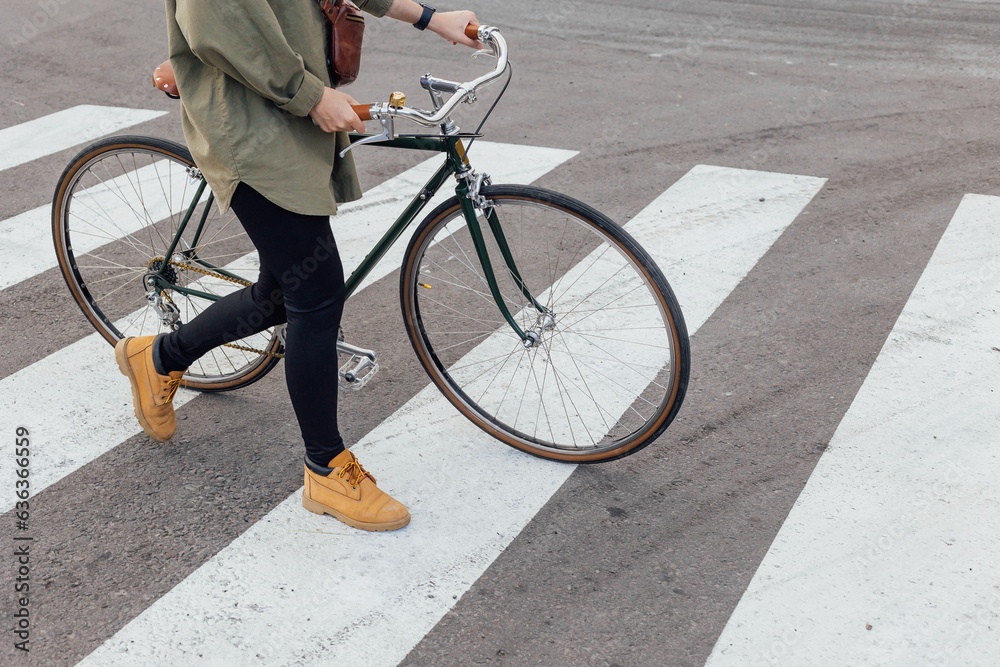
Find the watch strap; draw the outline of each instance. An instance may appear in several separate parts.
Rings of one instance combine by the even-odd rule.
[[[427,4],[421,3],[423,10],[422,14],[417,23],[413,24],[418,30],[425,30],[429,23],[433,14],[436,10]]]

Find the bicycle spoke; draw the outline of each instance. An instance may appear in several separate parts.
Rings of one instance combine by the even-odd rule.
[[[603,404],[594,397],[594,394],[586,380],[586,376],[579,367],[576,360],[575,355],[571,352],[567,345],[567,352],[572,360],[576,368],[584,387],[583,391],[594,405],[598,414],[604,423],[606,433],[611,428],[604,416]],[[570,379],[569,381],[580,391],[580,387]]]
[[[470,361],[466,363],[449,367],[449,372],[454,373],[461,370],[492,361],[503,358],[508,358],[513,352],[501,354],[474,361]],[[519,346],[523,349],[523,346]]]
[[[205,273],[173,265],[163,269],[164,278],[175,285],[164,284],[164,298],[172,296],[182,324],[196,317],[215,301],[207,296],[176,291],[184,286],[218,298],[243,287],[225,278],[214,276],[219,268],[244,277],[260,269],[253,259],[253,244],[239,225],[233,225],[236,216],[219,214],[202,199],[196,200],[188,163],[175,156],[184,148],[166,150],[149,145],[137,148],[132,140],[127,146],[105,143],[72,170],[57,212],[57,228],[65,240],[58,259],[69,277],[82,288],[73,295],[91,314],[98,329],[108,337],[152,335],[166,328],[147,296],[143,278],[152,260],[160,257],[176,238],[178,252],[193,253],[189,265],[203,269]],[[274,363],[258,353],[232,347],[217,347],[190,366],[184,377],[195,387],[238,386],[242,378],[250,378],[259,368],[267,369]],[[192,247],[193,234],[178,238],[180,219],[189,210],[194,216],[188,230],[199,230],[199,241]],[[272,340],[264,331],[244,339],[245,346],[266,349]],[[209,197],[210,191],[202,188],[201,197]],[[469,329],[465,326],[450,326],[452,330]]]
[[[576,440],[572,425],[572,419],[566,406],[566,402],[567,392],[559,390],[557,393],[563,408],[563,412],[566,418],[567,427],[570,433],[570,439],[574,441]],[[547,351],[549,362],[546,366],[546,371],[551,367],[554,383],[555,381],[558,389],[561,385],[559,378],[551,352],[551,345],[547,343],[543,343],[543,348]]]
[[[612,341],[621,342],[621,340],[591,333],[586,333],[574,331],[572,332],[579,336],[589,337]],[[656,345],[639,341],[630,341],[630,343],[656,349],[669,350],[669,346]]]
[[[427,260],[431,263],[439,268],[443,272],[452,277],[456,282],[450,282],[445,280],[438,275],[428,272],[428,281],[432,277],[435,282],[447,284],[467,290],[479,296],[488,303],[495,303],[492,293],[480,291],[473,288],[456,276],[442,267],[436,262],[432,260]],[[501,294],[506,301],[513,303],[515,302],[505,295]]]
[[[473,254],[466,250],[467,237],[453,232],[453,225],[464,226],[462,214],[451,210],[425,238],[410,293],[421,317],[420,342],[430,353],[420,357],[433,376],[439,366],[445,395],[461,391],[462,401],[474,409],[470,417],[492,432],[497,429],[541,456],[599,456],[625,446],[640,446],[667,423],[657,417],[670,408],[677,376],[668,300],[649,272],[639,268],[643,261],[608,225],[592,225],[560,205],[549,205],[518,193],[533,189],[510,187],[515,193],[509,199],[497,198],[492,204],[513,260],[496,266],[496,286],[511,314],[529,336],[523,345],[504,322],[499,322],[490,284]],[[544,305],[555,320],[536,310],[533,299]],[[494,254],[493,238],[484,226],[484,236]],[[425,282],[434,284],[434,293],[417,287]]]
[[[98,196],[94,196],[93,199],[101,209],[104,217],[107,221],[116,227],[120,234],[119,238],[123,237],[129,239],[129,243],[135,242],[145,245],[131,234],[124,231],[117,223],[114,218],[106,209]],[[102,191],[114,196],[116,194],[112,188],[102,179],[95,173],[90,174],[99,181]],[[111,183],[114,183],[118,193],[119,199],[128,206],[128,202],[121,197],[121,192],[115,178],[111,176],[110,172],[105,165],[102,165],[108,174]],[[74,198],[74,203],[81,204],[80,200]],[[152,245],[146,247],[152,249]],[[93,209],[89,209],[93,212],[96,213]]]
[[[486,386],[476,402],[481,402],[498,377],[512,357],[517,348],[516,347],[506,355],[502,355],[503,361],[495,364],[468,382],[470,386],[480,377],[498,366],[500,367]],[[499,408],[498,406],[497,412],[499,412]]]
[[[148,249],[149,254],[153,254],[153,246],[144,243],[130,234],[121,229],[121,227],[111,220],[110,215],[105,212],[105,215],[111,223],[115,226],[119,233],[118,236],[101,235],[111,240],[130,246],[138,254],[142,255],[144,253],[135,245],[137,243]],[[82,222],[96,229],[96,225],[82,217],[77,213],[71,211],[70,214],[75,216]],[[75,200],[74,205],[79,206],[81,205],[96,214],[97,212],[82,201]],[[98,199],[98,204],[103,210],[103,206]]]
[[[620,295],[608,303],[609,305],[618,301],[636,291],[644,287],[644,286],[640,284],[630,290],[630,291]],[[595,311],[573,322],[570,326],[574,326],[601,311],[596,309]],[[563,319],[568,315],[576,311],[575,308],[561,315]],[[587,296],[585,300],[597,292],[596,290]]]

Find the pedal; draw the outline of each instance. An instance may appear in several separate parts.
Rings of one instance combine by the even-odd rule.
[[[339,368],[339,383],[342,390],[361,390],[375,375],[379,369],[376,352],[351,345],[342,341],[337,341],[337,353],[349,356],[348,361]]]

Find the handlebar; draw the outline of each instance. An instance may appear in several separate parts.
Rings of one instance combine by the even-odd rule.
[[[505,71],[508,61],[508,51],[506,42],[496,27],[471,24],[465,28],[465,34],[471,39],[477,40],[490,48],[497,59],[497,67],[491,72],[466,83],[459,83],[438,79],[428,76],[422,77],[421,83],[424,88],[435,94],[441,92],[454,93],[449,99],[433,112],[405,106],[395,107],[385,103],[366,105],[352,105],[353,109],[363,121],[387,118],[405,118],[426,126],[434,126],[446,121],[457,105],[466,100],[475,100],[475,93],[478,88],[500,77]]]
[[[371,111],[371,105],[352,105],[352,108],[362,121],[372,120]]]

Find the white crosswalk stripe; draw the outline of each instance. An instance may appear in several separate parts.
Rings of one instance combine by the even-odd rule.
[[[402,209],[440,164],[441,158],[431,158],[367,193],[362,202],[353,202],[342,206],[342,214],[370,207],[373,214],[333,217],[334,229],[345,267],[357,266],[386,226],[386,222],[394,217],[393,211]],[[101,218],[114,217],[122,236],[135,231],[146,219],[132,215],[116,215],[121,208],[129,206],[126,198],[115,197],[115,188],[146,185],[154,189],[167,179],[174,183],[174,201],[168,212],[166,199],[150,198],[148,214],[152,220],[160,220],[186,206],[187,175],[175,165],[161,161],[84,190],[78,198],[77,217],[88,214],[83,205],[98,212]],[[57,266],[52,240],[51,223],[51,205],[43,205],[0,223],[0,291]],[[485,166],[520,163],[522,182],[529,183],[551,169],[554,158],[569,159],[576,152],[544,148],[542,159],[535,160],[537,149],[507,144],[479,141],[472,146],[470,156]],[[402,260],[405,243],[395,245],[365,282],[365,287],[394,270]],[[74,250],[78,253],[90,251],[114,239],[85,235],[86,226],[74,236]],[[445,188],[430,203],[429,210],[450,195]]]
[[[78,192],[80,206],[75,206],[74,216],[79,222],[84,215],[115,220],[120,236],[112,238],[102,231],[100,235],[89,233],[102,228],[81,226],[74,234],[73,247],[78,256],[140,229],[146,220],[129,212],[129,201],[115,192],[119,189],[132,186],[152,188],[163,184],[170,193],[177,193],[169,207],[166,199],[151,198],[147,209],[150,219],[159,221],[179,212],[190,203],[187,198],[193,191],[188,184],[188,175],[176,165],[160,161]],[[0,291],[58,265],[53,246],[51,222],[51,205],[44,205],[26,212],[0,223]]]
[[[81,663],[87,665],[172,664],[198,656],[201,663],[216,665],[243,664],[250,655],[267,664],[395,664],[441,618],[572,473],[574,466],[536,459],[495,442],[468,422],[430,385],[352,448],[378,471],[379,481],[411,508],[412,526],[393,534],[363,534],[328,517],[314,516],[302,509],[298,491],[131,622]],[[692,333],[698,329],[820,189],[824,179],[700,166],[692,170],[626,226],[657,262],[674,286]],[[346,586],[319,585],[315,582],[347,582]]]
[[[86,105],[80,105],[0,130],[0,171],[85,143],[118,131],[166,115],[165,111]]]
[[[11,375],[0,380],[0,412],[14,424],[33,424],[34,441],[53,445],[38,447],[33,454],[32,491],[37,493],[140,431],[133,415],[128,384],[116,369],[111,348],[103,338],[94,333]],[[433,158],[374,188],[359,201],[345,204],[333,219],[334,230],[346,271],[356,266],[439,164],[442,158]],[[469,157],[499,181],[529,184],[575,155],[573,151],[535,147],[522,147],[479,141],[473,147]],[[396,251],[383,258],[374,275],[380,278],[397,269],[403,252]],[[0,479],[9,481],[13,489],[13,461],[0,458]],[[179,408],[198,394],[181,389],[174,397],[175,408]],[[0,509],[5,511],[13,506],[14,498],[9,496],[0,500]],[[71,448],[56,445],[72,441]],[[442,200],[448,195],[442,192],[437,197]]]
[[[967,194],[955,214],[871,370],[720,637],[708,662],[709,667],[810,664],[837,665],[996,665],[1000,651],[1000,449],[1000,198]]]
[[[358,266],[387,227],[387,221],[394,218],[428,180],[441,162],[441,158],[434,158],[406,171],[392,180],[393,188],[365,196],[364,207],[388,207],[397,212],[388,219],[385,214],[359,216],[352,219],[333,217],[333,228],[346,272]],[[574,151],[489,142],[477,140],[469,151],[470,161],[481,171],[491,174],[494,182],[531,183],[578,153]],[[396,270],[402,262],[408,237],[399,240],[386,254],[361,285],[361,290]],[[455,192],[446,186],[428,204],[424,211],[429,212]]]

